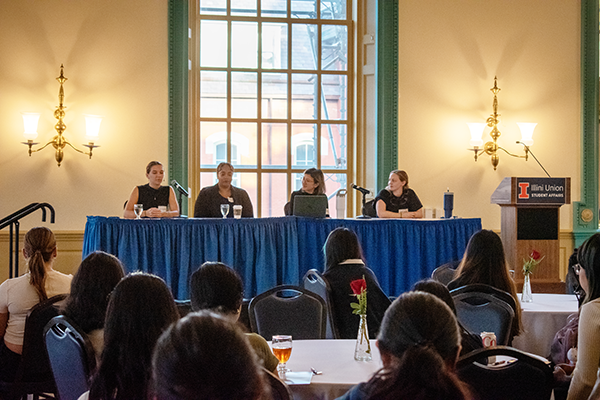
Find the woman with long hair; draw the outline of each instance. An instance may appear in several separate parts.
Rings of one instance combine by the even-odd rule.
[[[408,187],[408,174],[402,170],[393,170],[389,176],[388,185],[385,189],[381,190],[375,200],[375,209],[379,218],[423,218],[423,206],[415,191]]]
[[[16,371],[21,358],[25,321],[29,310],[37,304],[59,294],[69,293],[72,275],[66,275],[57,271],[53,268],[57,253],[55,236],[50,229],[43,227],[37,227],[28,231],[24,239],[23,255],[26,259],[28,271],[22,276],[7,280],[0,285],[0,381],[10,382],[14,380]]]
[[[106,310],[110,293],[124,276],[124,267],[118,258],[110,254],[100,251],[95,251],[88,255],[81,263],[71,283],[70,293],[62,310],[62,314],[68,317],[88,336],[96,354],[98,360],[104,344],[103,336]]]
[[[390,300],[380,287],[375,274],[365,264],[358,238],[354,232],[346,228],[337,228],[329,234],[324,247],[326,264],[323,277],[329,284],[331,291],[331,296],[335,325],[342,339],[349,339],[356,338],[361,317],[352,313],[351,303],[356,300],[351,295],[350,282],[364,277],[367,285],[367,324],[371,338],[375,337],[378,331],[385,312],[390,304]]]
[[[178,313],[172,295],[162,279],[153,275],[142,273],[133,273],[122,279],[111,294],[107,310],[104,331],[104,347],[101,355],[99,367],[92,380],[88,399],[101,400],[146,400],[151,372],[151,361],[152,351],[159,337],[167,327],[178,319]]]
[[[432,294],[417,291],[405,293],[395,300],[386,312],[377,341],[383,366],[368,382],[357,385],[339,399],[346,400],[371,399],[388,400],[429,400],[433,399],[454,400],[463,400],[471,398],[468,388],[454,375],[455,366],[461,346],[459,330],[456,319],[450,308],[441,300]]]
[[[161,218],[167,218],[178,217],[180,212],[178,203],[173,188],[169,186],[163,186],[162,183],[164,179],[164,169],[162,165],[159,161],[151,161],[146,167],[146,176],[148,180],[147,184],[134,187],[125,206],[124,213],[124,218],[128,218],[132,219],[136,217],[134,210],[134,204],[142,204],[143,208],[142,217]]]
[[[294,210],[294,204],[295,196],[300,195],[322,195],[326,194],[326,187],[324,174],[320,169],[314,168],[309,168],[304,171],[302,181],[302,188],[291,193],[289,202],[285,204],[284,209],[285,215],[292,215]]]
[[[494,232],[490,230],[481,230],[471,236],[466,249],[462,260],[455,274],[456,278],[448,284],[448,289],[451,290],[465,285],[474,284],[484,284],[492,286],[508,293],[513,297],[517,305],[511,331],[509,342],[521,332],[521,310],[514,281],[509,274],[509,269],[506,260],[503,246],[500,237]]]
[[[260,366],[244,335],[234,322],[222,316],[206,311],[191,313],[171,326],[158,340],[152,361],[153,375],[154,399],[159,400],[249,400],[270,399],[269,390]]]

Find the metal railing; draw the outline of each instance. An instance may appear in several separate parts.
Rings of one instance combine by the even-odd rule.
[[[17,277],[19,260],[18,254],[15,256],[15,250],[18,251],[19,247],[19,236],[20,220],[30,214],[39,209],[42,211],[42,221],[45,222],[47,215],[46,209],[50,210],[50,223],[55,223],[55,210],[49,203],[32,203],[5,217],[0,220],[0,230],[8,226],[9,228],[9,278]]]

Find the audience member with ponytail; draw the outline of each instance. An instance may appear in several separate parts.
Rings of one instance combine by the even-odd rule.
[[[433,399],[456,400],[464,400],[472,398],[467,386],[458,379],[454,372],[455,364],[461,347],[460,343],[461,339],[456,319],[450,308],[441,300],[432,294],[416,291],[404,294],[394,301],[385,314],[377,340],[383,366],[368,382],[357,385],[342,397],[341,400],[385,399],[394,399],[429,400]]]
[[[27,262],[28,271],[24,275],[4,281],[0,286],[0,381],[9,382],[14,380],[22,351],[24,329],[26,316],[31,308],[40,302],[58,294],[69,293],[72,275],[66,275],[53,269],[53,264],[57,255],[56,242],[54,235],[50,229],[43,227],[37,227],[30,230],[25,236],[23,254]]]

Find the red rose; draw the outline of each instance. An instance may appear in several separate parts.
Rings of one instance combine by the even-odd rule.
[[[352,290],[355,295],[360,295],[365,289],[366,291],[366,283],[365,279],[359,279],[351,282],[350,285]]]
[[[531,258],[537,261],[538,260],[540,259],[541,255],[538,251],[534,250],[533,249],[530,255]]]

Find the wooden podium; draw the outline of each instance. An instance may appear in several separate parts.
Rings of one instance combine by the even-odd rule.
[[[531,276],[532,288],[534,292],[557,293],[565,293],[565,287],[559,276],[559,208],[564,204],[570,204],[570,178],[534,178],[508,177],[503,179],[492,195],[491,202],[501,206],[501,236],[509,268],[515,269],[515,280],[522,288],[523,278],[522,268],[524,260],[528,260],[532,251],[537,250],[544,258]]]

